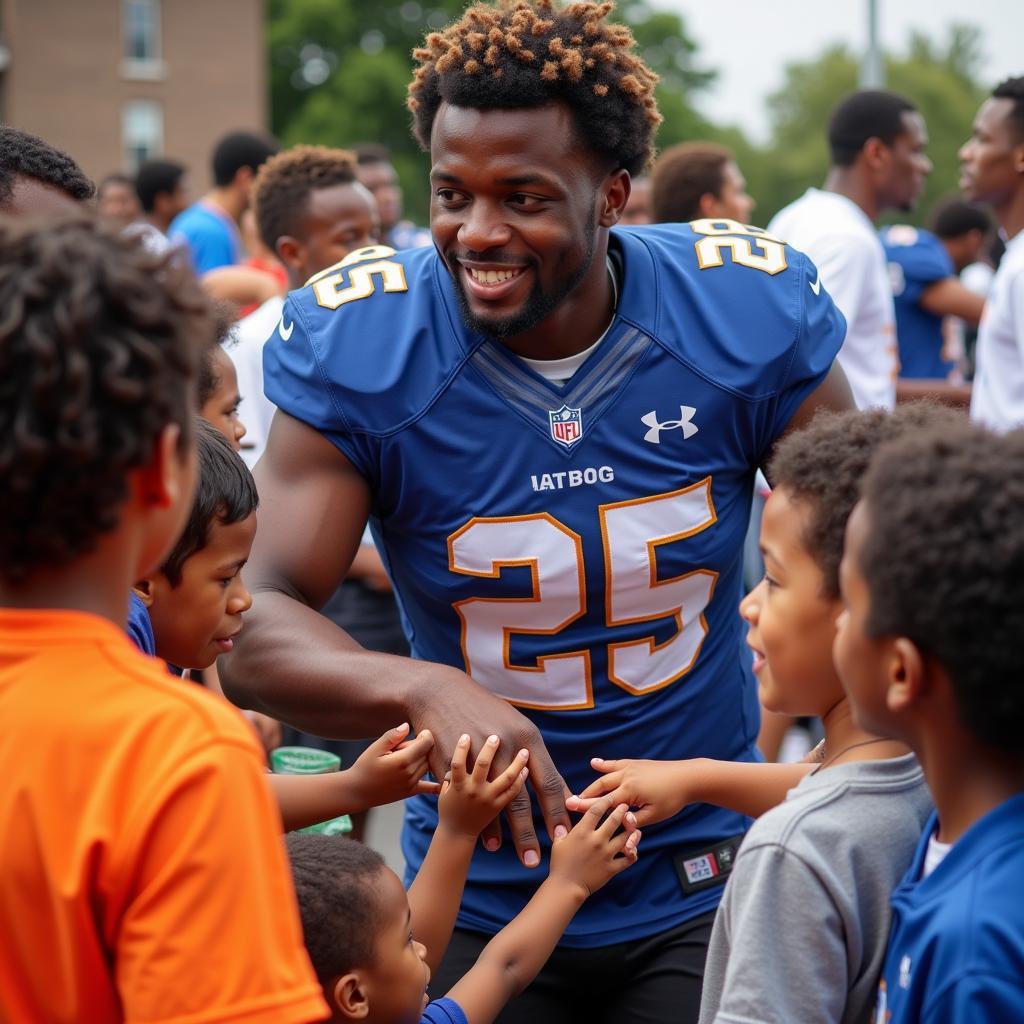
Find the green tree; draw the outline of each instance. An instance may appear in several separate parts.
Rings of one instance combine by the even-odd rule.
[[[766,223],[775,212],[813,185],[821,185],[830,166],[825,135],[829,113],[842,96],[857,88],[858,60],[844,45],[831,46],[812,62],[792,64],[786,67],[784,85],[766,101],[772,128],[770,144],[763,147],[739,146],[738,152],[753,195],[758,201],[757,220]],[[911,36],[906,54],[886,56],[887,87],[906,95],[918,106],[926,122],[930,139],[929,154],[935,167],[916,209],[912,214],[900,213],[890,217],[921,224],[937,198],[956,191],[958,175],[957,151],[970,132],[973,115],[987,92],[979,80],[981,64],[979,34],[973,27],[953,26],[944,40],[939,43],[917,32]]]
[[[267,36],[273,131],[286,144],[305,142],[344,146],[372,140],[389,146],[403,185],[408,213],[423,223],[426,219],[428,162],[411,137],[405,103],[406,88],[412,73],[411,50],[420,44],[426,31],[443,27],[463,10],[464,0],[410,0],[386,5],[374,0],[269,0]],[[669,141],[706,134],[711,128],[692,106],[689,98],[712,81],[715,73],[698,67],[696,46],[678,15],[654,9],[646,0],[624,0],[617,14],[633,29],[645,58],[661,77],[657,96],[665,121],[659,137]]]

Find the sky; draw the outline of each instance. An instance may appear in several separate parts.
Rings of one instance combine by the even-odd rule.
[[[715,84],[697,99],[697,106],[717,124],[738,124],[754,141],[765,142],[769,129],[764,99],[782,85],[785,64],[816,58],[829,43],[844,42],[859,56],[867,43],[867,0],[726,0],[655,0],[656,6],[682,14],[689,34],[699,45],[698,65],[719,70]],[[1024,73],[1024,3],[1019,0],[878,0],[880,36],[883,48],[899,53],[905,52],[911,30],[920,29],[934,40],[945,40],[949,24],[972,23],[981,29],[985,83],[992,85],[1003,78]]]

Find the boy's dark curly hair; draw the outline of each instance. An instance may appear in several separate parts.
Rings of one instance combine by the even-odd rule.
[[[256,222],[262,242],[275,252],[277,239],[285,235],[300,237],[310,195],[313,191],[356,181],[356,155],[348,151],[321,146],[299,145],[277,154],[263,164],[256,177],[253,192]]]
[[[949,408],[926,402],[917,402],[899,406],[891,415],[883,410],[851,411],[841,413],[819,412],[808,426],[792,433],[780,442],[768,468],[773,487],[782,488],[808,512],[804,544],[823,574],[823,597],[834,600],[840,596],[838,574],[843,551],[846,522],[859,497],[861,481],[874,452],[885,442],[919,432],[926,427],[953,427],[962,422],[963,416]]]
[[[639,174],[653,157],[653,134],[662,120],[653,94],[658,78],[636,54],[633,36],[626,26],[606,21],[614,3],[573,2],[557,8],[552,0],[501,0],[496,4],[476,3],[443,31],[430,33],[413,55],[419,63],[409,90],[408,105],[413,114],[413,131],[423,150],[428,150],[433,121],[441,102],[483,110],[532,108],[562,100],[570,107],[581,140],[588,148],[633,175]]]
[[[307,951],[320,983],[326,985],[354,968],[370,965],[374,961],[376,939],[379,927],[377,880],[385,865],[380,854],[356,841],[342,837],[311,833],[292,832],[285,836],[300,913]]]
[[[0,209],[6,207],[10,201],[16,179],[20,177],[28,178],[59,189],[75,200],[82,201],[92,198],[95,192],[94,184],[69,155],[53,147],[38,137],[7,125],[0,125]]]
[[[0,224],[0,481],[0,576],[12,582],[23,581],[39,568],[66,565],[95,547],[99,536],[117,527],[119,507],[128,493],[129,472],[150,462],[159,433],[170,423],[181,425],[183,452],[191,437],[191,392],[200,348],[211,341],[210,304],[189,271],[176,266],[176,260],[150,255],[138,242],[108,232],[90,220],[76,219],[42,225],[23,221]]]
[[[964,723],[982,744],[1019,754],[1024,723],[1024,689],[1020,681],[1019,649],[1024,630],[1024,603],[1020,595],[1024,573],[1024,432],[1017,431],[1001,437],[964,422],[901,438],[879,449],[865,477],[862,490],[869,529],[858,562],[869,592],[870,610],[866,626],[870,635],[906,637],[947,671]]]
[[[205,548],[209,541],[211,526],[216,522],[222,525],[230,525],[243,520],[256,511],[258,504],[256,485],[249,469],[224,436],[206,421],[196,416],[194,423],[198,471],[197,485],[191,512],[182,534],[160,569],[174,588],[181,582],[184,563],[193,555]]]

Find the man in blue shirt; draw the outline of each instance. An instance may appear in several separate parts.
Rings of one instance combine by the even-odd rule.
[[[240,262],[242,255],[238,224],[243,212],[248,208],[253,180],[261,164],[278,150],[277,144],[271,139],[248,132],[237,132],[225,136],[215,147],[212,160],[214,188],[172,221],[169,232],[171,242],[181,241],[187,244],[195,272],[200,275],[215,268]]]
[[[897,325],[901,380],[960,381],[958,359],[952,358],[946,340],[946,317],[956,317],[977,326],[985,300],[964,288],[957,276],[962,269],[977,258],[990,223],[985,212],[956,200],[942,205],[932,216],[932,231],[901,224],[884,227],[880,233],[892,283]],[[901,398],[913,397],[901,391]]]
[[[434,734],[433,771],[442,776],[460,735],[501,737],[497,766],[526,746],[537,811],[526,797],[513,803],[505,836],[492,827],[475,857],[455,937],[437,983],[440,991],[529,898],[548,840],[571,826],[564,799],[592,779],[591,756],[756,758],[757,696],[739,617],[742,553],[755,472],[780,436],[823,405],[846,409],[853,404],[842,372],[831,368],[846,327],[808,259],[760,231],[729,220],[613,231],[637,175],[650,158],[657,123],[653,75],[635,54],[629,30],[606,21],[607,5],[580,3],[561,9],[539,2],[513,8],[477,6],[420,50],[410,98],[417,138],[431,153],[433,249],[360,248],[291,295],[264,354],[267,393],[278,409],[257,474],[264,510],[251,568],[256,600],[249,628],[222,671],[234,700],[327,735],[368,735],[383,722],[410,720]],[[502,1021],[695,1021],[710,922],[745,818],[702,804],[647,832],[640,863],[588,902],[538,981],[503,1015]],[[347,570],[367,517],[395,587],[414,661],[365,651],[315,612]],[[419,866],[436,818],[436,806],[422,800],[409,807],[403,848],[411,873]]]

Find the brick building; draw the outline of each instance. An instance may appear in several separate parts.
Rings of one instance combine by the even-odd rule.
[[[189,166],[194,195],[210,185],[209,156],[213,143],[228,130],[264,130],[268,120],[263,0],[0,0],[0,121],[34,133],[70,153],[95,180],[113,171],[132,172],[142,158],[165,155]]]

